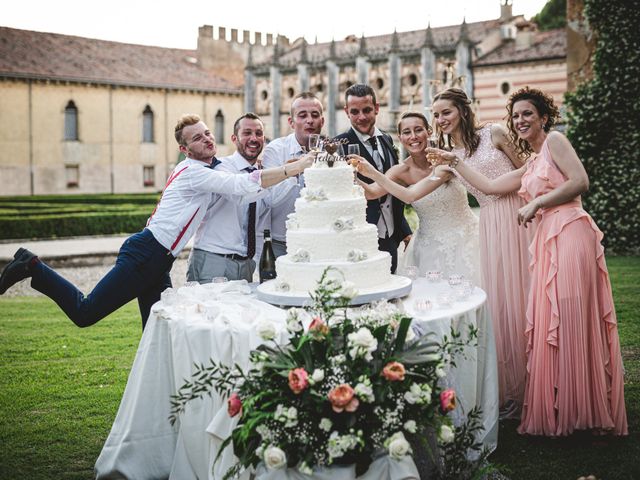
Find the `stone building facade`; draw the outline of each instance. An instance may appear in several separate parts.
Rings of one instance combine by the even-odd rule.
[[[273,138],[290,133],[287,122],[291,100],[300,91],[313,90],[325,105],[325,132],[331,136],[348,129],[348,120],[342,111],[344,90],[355,82],[367,82],[376,89],[382,107],[378,125],[392,133],[399,113],[410,108],[428,113],[433,94],[447,85],[461,85],[474,101],[480,121],[502,121],[507,96],[522,85],[534,85],[551,92],[560,104],[567,88],[566,31],[539,32],[521,16],[513,16],[511,0],[495,0],[501,15],[494,20],[368,37],[349,36],[339,41],[309,44],[302,38],[292,41],[282,36],[205,25],[199,28],[197,50],[188,50],[136,45],[0,27],[0,195],[155,192],[161,190],[168,175],[180,157],[172,131],[178,117],[184,113],[199,113],[215,134],[221,156],[234,151],[230,138],[235,119],[246,111],[254,111],[264,119],[267,136]]]
[[[277,41],[267,59],[260,50],[261,60],[257,60],[250,54],[245,74],[244,91],[245,110],[255,111],[265,119],[268,134],[275,137],[288,133],[287,119],[292,98],[301,91],[310,90],[317,94],[325,107],[326,131],[332,137],[350,126],[342,110],[344,104],[343,92],[353,83],[369,83],[376,90],[381,107],[379,125],[393,134],[399,114],[406,110],[419,110],[429,115],[433,94],[447,86],[461,86],[475,102],[475,108],[480,121],[503,121],[506,100],[513,91],[524,85],[536,86],[552,93],[560,105],[567,86],[566,63],[566,35],[563,29],[547,32],[537,32],[535,24],[512,14],[512,2],[504,0],[500,4],[500,17],[493,20],[414,31],[359,38],[351,36],[341,41],[309,44],[302,38],[284,46]]]

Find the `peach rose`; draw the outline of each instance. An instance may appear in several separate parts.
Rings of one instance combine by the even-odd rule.
[[[401,363],[393,361],[395,362],[389,362],[383,369],[382,374],[387,380],[392,381],[403,381],[405,376],[405,367]]]
[[[288,375],[289,385],[290,388],[295,394],[299,394],[307,388],[309,384],[308,379],[308,373],[302,368],[297,368],[290,371]]]
[[[331,390],[328,395],[328,398],[332,405],[332,409],[336,412],[339,413],[346,410],[348,412],[354,412],[359,407],[359,402],[355,395],[354,389],[349,384],[341,384]]]
[[[315,317],[312,321],[309,327],[308,331],[316,334],[325,335],[329,333],[329,328],[327,324],[319,317]]]
[[[448,412],[454,410],[456,406],[456,395],[454,389],[446,389],[440,393],[440,404],[442,412]]]
[[[238,394],[234,392],[228,400],[228,413],[230,417],[233,417],[240,413],[242,409],[242,402]]]

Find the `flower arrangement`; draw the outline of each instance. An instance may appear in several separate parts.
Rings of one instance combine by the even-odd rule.
[[[348,308],[349,302],[357,293],[353,286],[330,277],[325,271],[308,307],[289,309],[287,316],[288,343],[280,346],[274,342],[275,330],[259,324],[258,333],[266,342],[250,353],[251,366],[247,371],[213,362],[209,366],[199,365],[190,382],[186,383],[172,399],[172,424],[190,400],[206,394],[212,389],[228,397],[228,415],[239,418],[239,422],[220,450],[231,444],[239,461],[224,477],[231,478],[246,468],[255,467],[262,461],[269,469],[296,468],[303,474],[311,474],[313,468],[338,464],[356,464],[356,474],[363,474],[375,457],[385,453],[397,461],[412,453],[412,444],[422,438],[427,427],[435,432],[439,443],[453,445],[456,430],[447,414],[457,407],[455,391],[441,387],[446,368],[477,335],[472,327],[466,339],[454,331],[440,344],[429,334],[417,337],[411,327],[411,319],[386,302],[358,309]]]

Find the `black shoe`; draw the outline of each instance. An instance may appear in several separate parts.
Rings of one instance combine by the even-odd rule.
[[[34,260],[38,258],[35,254],[21,247],[15,254],[13,260],[5,266],[0,275],[0,295],[4,294],[8,289],[16,283],[32,275],[32,267]]]

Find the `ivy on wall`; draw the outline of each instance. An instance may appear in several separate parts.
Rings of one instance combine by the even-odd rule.
[[[608,252],[619,254],[640,254],[640,11],[637,0],[585,0],[585,15],[596,37],[592,79],[579,85],[575,92],[567,94],[566,102],[569,127],[567,133],[570,140],[584,164],[590,179],[590,189],[583,197],[585,209],[589,212],[605,235],[604,242]]]

